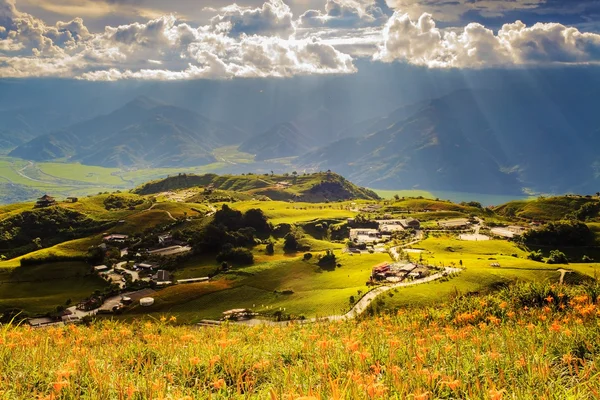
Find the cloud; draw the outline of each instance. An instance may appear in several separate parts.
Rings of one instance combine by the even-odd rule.
[[[229,32],[232,36],[239,36],[243,34],[250,35],[276,35],[282,37],[288,37],[295,32],[293,20],[293,15],[289,7],[281,0],[268,0],[259,8],[249,8],[241,7],[236,4],[231,5],[220,10],[220,14],[212,18],[211,23],[213,28]]]
[[[102,33],[90,33],[80,18],[50,26],[30,15],[17,11],[12,3],[1,0],[3,23],[0,30],[0,77],[41,77],[54,76],[96,80],[141,79],[171,80],[201,78],[226,79],[236,77],[287,77],[299,74],[329,74],[352,73],[356,71],[352,57],[339,51],[315,37],[297,39],[290,37],[248,35],[244,33],[237,37],[230,35],[231,31],[209,26],[195,28],[171,15],[165,16],[142,23],[135,23],[115,27],[107,26]],[[257,25],[246,20],[241,25],[247,27]],[[275,3],[271,2],[263,10],[267,9]]]
[[[496,33],[480,24],[472,23],[459,30],[445,29],[438,29],[431,15],[426,13],[420,16],[418,20],[413,21],[408,14],[396,12],[387,23],[383,31],[383,39],[378,50],[373,59],[385,62],[400,61],[436,68],[479,68],[530,65],[600,63],[600,35],[591,33],[583,33],[575,28],[555,23],[539,23],[529,27],[520,21],[505,25]]]
[[[320,27],[343,28],[352,28],[368,26],[379,26],[384,24],[391,12],[384,0],[370,0],[366,3],[356,0],[327,0],[325,7],[325,12],[318,10],[309,10],[300,16],[299,20],[301,27]]]
[[[440,21],[444,21],[451,22],[460,21],[463,15],[470,12],[474,12],[485,17],[497,17],[513,11],[533,10],[545,4],[547,0],[387,0],[391,7],[400,12],[408,14],[412,18],[417,18],[424,13],[429,13],[437,16]]]

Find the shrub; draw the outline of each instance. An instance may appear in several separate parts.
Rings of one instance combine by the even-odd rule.
[[[225,246],[216,258],[218,262],[223,262],[225,261],[235,263],[241,265],[249,265],[254,263],[254,257],[251,251],[245,248],[239,247],[235,248],[233,247]]]
[[[551,250],[549,257],[546,262],[549,264],[566,264],[568,263],[568,259],[566,255],[562,252],[558,250],[553,250],[552,252]]]

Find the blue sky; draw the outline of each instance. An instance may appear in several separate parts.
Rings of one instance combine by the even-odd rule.
[[[434,68],[519,68],[544,65],[594,65],[600,62],[600,0],[326,0],[240,0],[235,3],[216,0],[0,0],[0,78],[55,77],[92,80],[138,79],[142,80],[227,79],[245,77],[281,77],[316,74],[351,74],[357,72],[357,59],[368,59],[380,63],[405,63]]]

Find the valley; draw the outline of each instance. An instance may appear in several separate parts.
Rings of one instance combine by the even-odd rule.
[[[600,258],[599,201],[595,196],[553,197],[514,201],[489,209],[476,202],[457,203],[418,196],[380,198],[375,192],[359,187],[333,173],[285,175],[196,175],[184,173],[142,184],[134,190],[84,196],[73,202],[60,198],[49,208],[34,208],[32,202],[0,206],[0,221],[6,232],[0,241],[3,297],[0,306],[4,313],[19,309],[26,315],[56,315],[56,310],[86,300],[150,289],[153,306],[120,305],[111,318],[131,320],[151,315],[174,315],[182,324],[221,319],[223,311],[246,308],[268,320],[325,317],[346,314],[359,299],[381,284],[372,279],[372,268],[385,262],[396,269],[412,263],[429,270],[424,277],[453,267],[456,271],[435,281],[415,285],[393,289],[377,297],[364,311],[370,313],[407,307],[419,307],[444,301],[455,293],[486,293],[515,282],[559,282],[561,268],[569,271],[568,278],[578,280],[596,276]],[[573,244],[543,246],[543,242],[492,236],[500,225],[499,236],[516,226],[520,232],[535,232],[543,226],[584,217],[589,238]],[[550,259],[554,250],[563,251],[567,259],[554,265],[538,261]],[[489,241],[460,240],[474,232]],[[49,236],[43,224],[54,223],[55,234]],[[105,265],[109,272],[95,273],[92,266]],[[166,271],[164,283],[156,280],[157,270]],[[415,219],[417,228],[395,225]],[[138,271],[143,263],[154,265],[150,272]],[[42,165],[39,171],[51,171],[54,164]],[[117,179],[116,175],[97,175],[103,179]],[[82,181],[94,178],[79,171]],[[64,213],[70,222],[59,222]],[[110,235],[125,237],[113,242]],[[539,259],[530,255],[540,249]],[[238,225],[247,218],[251,225]]]

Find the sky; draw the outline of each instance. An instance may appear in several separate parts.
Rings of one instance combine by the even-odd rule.
[[[0,0],[0,78],[30,78],[51,77],[99,81],[146,80],[225,79],[256,77],[269,78],[321,74],[354,74],[359,60],[374,63],[403,63],[438,69],[526,68],[543,66],[592,65],[600,63],[600,0],[267,0],[240,0],[236,3],[218,0]]]

